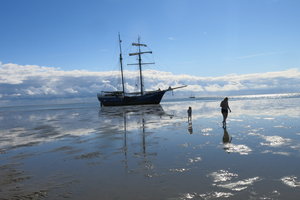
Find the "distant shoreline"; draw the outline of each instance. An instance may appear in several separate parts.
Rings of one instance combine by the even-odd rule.
[[[56,97],[46,98],[24,98],[0,100],[0,108],[11,107],[34,106],[52,105],[69,104],[84,104],[84,103],[97,105],[99,104],[96,97],[89,96],[90,97],[60,97],[54,98]],[[231,101],[238,100],[243,100],[266,99],[270,99],[293,98],[300,98],[300,93],[280,93],[276,94],[264,94],[242,95],[236,95],[232,96],[228,95]],[[173,102],[180,101],[218,101],[222,100],[225,96],[195,96],[195,98],[183,97],[177,95],[176,97],[168,96],[162,99],[161,103]]]

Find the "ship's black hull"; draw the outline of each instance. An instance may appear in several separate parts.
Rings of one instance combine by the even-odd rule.
[[[147,93],[143,95],[133,95],[127,96],[119,95],[105,95],[97,94],[98,99],[100,102],[102,106],[118,106],[137,105],[155,104],[159,104],[162,98],[166,91],[167,90],[163,90],[161,91],[157,91],[149,93]]]

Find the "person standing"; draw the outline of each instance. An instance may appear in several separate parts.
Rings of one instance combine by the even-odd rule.
[[[187,111],[188,115],[188,121],[191,121],[192,119],[192,108],[190,106]]]
[[[231,113],[231,110],[228,104],[228,97],[225,97],[223,101],[222,101],[220,105],[221,109],[221,112],[223,116],[223,120],[222,124],[223,122],[223,127],[226,127],[226,120],[228,116],[228,109]]]

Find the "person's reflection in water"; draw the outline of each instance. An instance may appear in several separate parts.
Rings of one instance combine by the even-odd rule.
[[[192,121],[189,121],[188,126],[188,131],[191,135],[193,132]]]
[[[229,145],[227,144],[231,143],[232,139],[233,138],[229,135],[227,130],[226,127],[223,127],[224,132],[223,137],[224,150],[229,153],[230,153],[229,150]]]

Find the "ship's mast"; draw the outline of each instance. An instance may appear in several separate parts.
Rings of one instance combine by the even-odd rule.
[[[149,64],[155,64],[153,63],[142,63],[141,54],[147,53],[151,53],[152,55],[152,51],[148,51],[142,52],[141,50],[141,46],[146,47],[148,46],[145,44],[141,44],[140,41],[140,37],[138,37],[138,43],[132,43],[132,46],[138,46],[138,52],[136,53],[130,53],[129,56],[133,56],[137,55],[138,57],[138,63],[136,64],[127,64],[130,65],[138,65],[139,67],[140,84],[140,92],[142,96],[144,93],[144,88],[142,72],[142,65]]]
[[[144,87],[142,75],[142,71],[141,56],[141,52],[140,45],[138,47],[138,53],[139,51],[138,58],[139,69],[140,75],[140,81],[141,95],[145,94],[144,93]],[[138,44],[140,44],[140,38],[139,36],[138,39]]]
[[[122,51],[121,44],[122,40],[120,38],[120,33],[118,34],[119,38],[119,43],[120,55],[119,57],[120,61],[121,75],[122,83],[122,87],[123,95],[125,95],[125,88],[124,83],[123,68],[123,64],[122,59],[123,61],[122,55]]]

